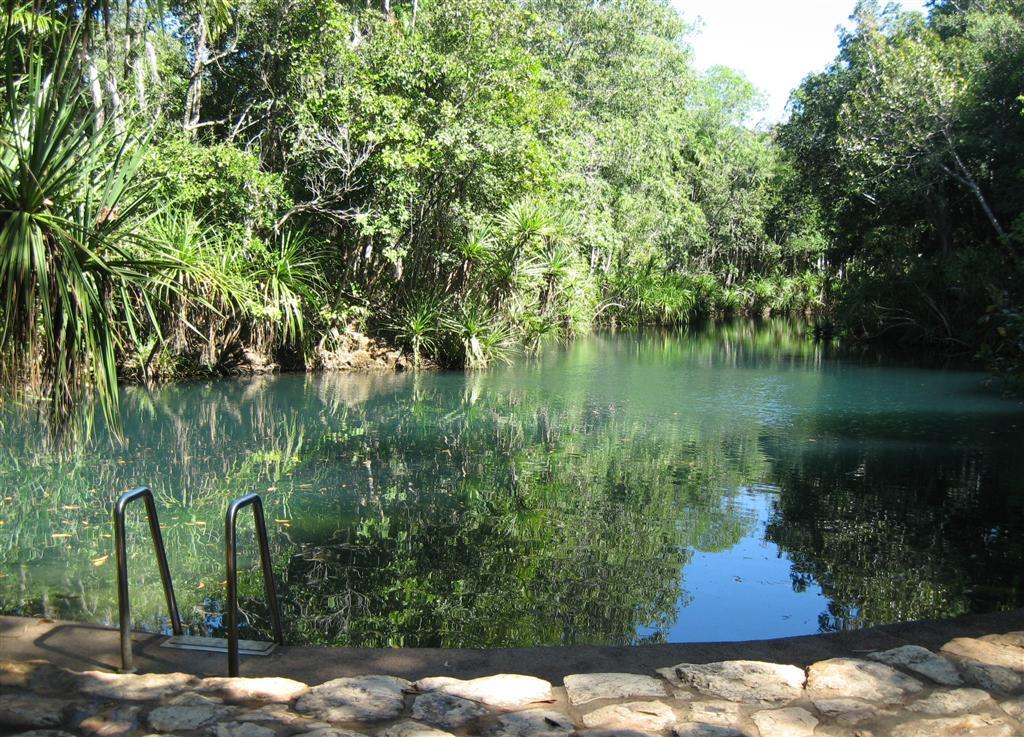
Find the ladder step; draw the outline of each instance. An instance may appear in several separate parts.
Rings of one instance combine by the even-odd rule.
[[[227,652],[228,646],[228,639],[219,638],[181,635],[177,635],[167,639],[159,646],[175,649],[207,651],[212,652]],[[240,655],[268,656],[276,647],[276,643],[242,639],[238,641]]]

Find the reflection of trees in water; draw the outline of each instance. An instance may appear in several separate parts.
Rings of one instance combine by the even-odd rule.
[[[1019,563],[1024,557],[1024,532],[1021,528],[1023,496],[1005,493],[1015,485],[1000,474],[1020,477],[1021,459],[1011,454],[944,445],[940,449],[924,444],[889,445],[863,439],[856,441],[826,440],[780,463],[776,475],[784,493],[780,495],[767,528],[767,538],[780,546],[793,560],[793,585],[799,588],[815,580],[831,602],[819,619],[822,631],[835,631],[898,621],[955,616],[964,613],[1024,606],[1024,587]],[[885,435],[888,424],[882,417],[875,431]]]
[[[2,508],[8,533],[17,528],[19,543],[0,546],[3,572],[26,571],[19,586],[10,574],[0,580],[0,609],[112,623],[116,619],[109,534],[108,508],[131,479],[147,479],[156,488],[182,610],[200,630],[220,628],[221,515],[229,497],[254,489],[265,493],[293,641],[374,644],[502,645],[577,642],[635,642],[637,627],[650,627],[656,641],[674,620],[688,546],[727,547],[740,538],[747,522],[721,495],[761,462],[757,453],[727,458],[723,449],[755,444],[680,426],[667,431],[592,410],[586,385],[568,386],[557,402],[544,401],[525,390],[498,389],[486,373],[467,377],[300,377],[171,387],[151,394],[132,390],[127,399],[130,448],[104,447],[61,460],[15,448],[0,473],[10,488],[18,476],[20,493]],[[140,622],[160,627],[161,597],[140,517],[130,538],[134,609]],[[260,620],[258,576],[242,577],[254,619]]]
[[[135,483],[148,482],[156,491],[181,608],[198,631],[219,632],[223,573],[223,513],[230,498],[254,490],[264,495],[291,641],[370,645],[517,645],[578,642],[632,643],[639,627],[662,639],[686,595],[681,572],[691,549],[715,551],[732,547],[753,524],[734,491],[757,482],[782,488],[767,535],[793,557],[794,586],[819,582],[834,602],[821,621],[825,630],[1021,604],[1021,499],[1007,494],[1024,476],[1024,461],[996,444],[972,451],[971,437],[988,437],[989,428],[969,428],[929,404],[927,416],[866,414],[850,418],[814,410],[829,371],[829,350],[806,342],[792,326],[739,323],[693,332],[594,337],[502,371],[461,374],[292,376],[192,384],[125,392],[127,448],[104,443],[60,459],[48,454],[29,431],[1,436],[0,485],[17,491],[0,501],[0,611],[114,623],[116,616],[109,510],[117,494]],[[129,533],[136,620],[150,628],[162,627],[161,593],[140,510]],[[242,559],[255,569],[243,574],[244,607],[258,631],[264,620],[249,517],[243,516]],[[857,405],[879,393],[876,384],[860,383]],[[697,367],[678,380],[680,366]]]
[[[724,483],[723,470],[738,477],[743,471],[720,458],[722,444],[702,442],[685,432],[628,422],[588,410],[586,386],[569,387],[554,401],[532,397],[528,391],[494,391],[480,375],[450,389],[442,383],[415,387],[409,394],[373,407],[373,399],[359,416],[345,415],[339,429],[326,433],[315,456],[364,467],[365,481],[358,496],[340,509],[337,495],[303,498],[305,527],[291,534],[297,548],[283,577],[293,621],[304,641],[377,645],[520,645],[580,642],[626,643],[635,641],[638,626],[652,627],[658,640],[674,620],[688,545],[732,545],[743,535],[744,521],[722,499],[721,486],[706,484],[709,472]]]

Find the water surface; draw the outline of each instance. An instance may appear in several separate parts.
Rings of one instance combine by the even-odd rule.
[[[481,372],[390,375],[292,375],[125,390],[127,444],[121,448],[102,438],[67,458],[48,453],[32,418],[6,417],[0,442],[0,612],[114,624],[117,616],[109,509],[119,492],[146,482],[156,494],[182,613],[193,633],[222,635],[224,509],[231,498],[256,490],[265,500],[288,642],[349,645],[479,647],[733,640],[794,635],[1024,606],[1024,404],[985,386],[985,375],[970,371],[930,369],[847,356],[807,340],[800,324],[777,322],[713,325],[682,332],[604,334],[549,348],[540,357]],[[131,513],[130,556],[136,625],[153,630],[167,629],[161,595],[140,511]],[[267,636],[249,521],[241,534],[246,635]]]

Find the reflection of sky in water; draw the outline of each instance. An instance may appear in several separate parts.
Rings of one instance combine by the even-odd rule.
[[[711,553],[696,551],[681,573],[685,594],[680,602],[678,619],[668,632],[668,642],[703,642],[783,637],[807,634],[816,630],[818,617],[828,604],[819,586],[813,584],[797,593],[790,578],[791,561],[775,544],[764,540],[764,529],[775,494],[768,489],[755,487],[744,492],[738,500],[742,509],[752,518],[753,523],[740,541],[726,551]],[[728,630],[723,630],[722,622],[729,622]],[[642,636],[650,633],[641,629]]]
[[[145,481],[155,486],[182,610],[215,628],[223,578],[222,519],[227,499],[255,490],[264,494],[289,635],[298,641],[364,645],[522,646],[559,643],[618,644],[649,635],[677,642],[775,637],[1022,605],[1018,570],[1024,551],[1024,404],[983,389],[980,373],[917,369],[843,357],[806,340],[797,327],[776,321],[762,326],[726,325],[680,334],[598,334],[489,371],[383,375],[296,375],[125,390],[128,441],[62,466],[41,453],[15,423],[0,438],[0,483],[27,492],[0,502],[0,611],[111,623],[116,617],[107,511],[118,491]],[[163,604],[142,526],[130,530],[135,612],[140,625],[159,629]],[[343,618],[339,593],[356,602]]]

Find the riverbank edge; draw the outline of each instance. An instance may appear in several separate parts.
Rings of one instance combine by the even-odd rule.
[[[571,673],[610,671],[646,672],[681,662],[701,663],[728,660],[762,660],[803,667],[830,657],[857,657],[861,653],[912,645],[935,651],[952,639],[979,637],[1024,629],[1024,608],[1005,611],[883,625],[857,630],[772,639],[729,642],[679,643],[627,646],[600,646],[596,645],[471,649],[424,648],[374,648],[281,646],[271,656],[242,659],[242,675],[291,677],[310,682],[336,677],[383,673],[414,679],[441,674],[470,679],[495,672],[515,672],[555,681]],[[14,660],[44,659],[58,666],[78,670],[116,670],[119,665],[119,634],[117,628],[73,622],[0,615],[0,658]],[[225,654],[160,648],[166,635],[133,632],[135,658],[140,672],[187,672],[196,675],[219,675],[225,670]]]
[[[1018,629],[1024,620],[1024,610],[870,629],[853,641],[826,634],[767,641],[631,648],[644,656],[641,662],[597,661],[580,654],[624,652],[630,648],[543,648],[477,651],[484,674],[477,676],[422,655],[433,651],[393,650],[391,667],[350,675],[351,666],[352,649],[286,647],[270,657],[245,660],[241,678],[221,678],[223,666],[208,674],[200,664],[209,653],[185,653],[189,667],[158,644],[163,636],[135,635],[137,675],[110,673],[110,662],[88,667],[89,650],[116,643],[116,629],[0,616],[0,733],[37,737],[130,737],[156,732],[203,737],[452,737],[471,734],[492,737],[853,737],[943,737],[967,734],[1011,737],[1024,734],[1024,630]],[[563,676],[546,679],[520,671],[536,669],[536,661],[514,657],[543,650],[561,659]],[[908,643],[906,637],[927,641],[956,634],[936,649]],[[773,644],[782,658],[758,657],[766,644]],[[79,659],[77,669],[56,663],[62,656]],[[454,657],[466,651],[436,651]]]

